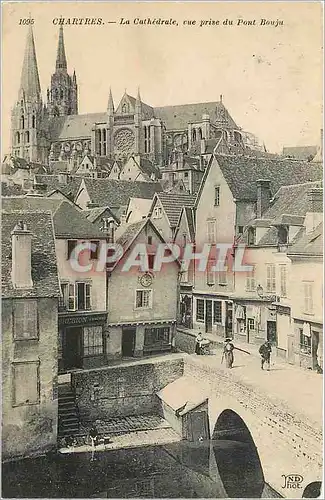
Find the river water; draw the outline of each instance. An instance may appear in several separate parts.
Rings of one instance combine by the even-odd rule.
[[[152,446],[123,450],[96,452],[93,462],[90,453],[46,456],[3,464],[2,469],[2,498],[9,498],[174,498],[222,498],[226,496],[244,498],[260,498],[264,487],[263,474],[255,455],[247,444],[241,442],[220,440],[195,443],[184,441],[161,446]]]

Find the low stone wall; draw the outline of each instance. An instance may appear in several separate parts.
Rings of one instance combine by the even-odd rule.
[[[76,399],[82,421],[101,419],[119,416],[126,416],[156,412],[159,410],[159,402],[155,393],[183,375],[183,358],[180,354],[172,359],[122,365],[94,370],[88,370],[72,373],[72,384],[76,393]]]

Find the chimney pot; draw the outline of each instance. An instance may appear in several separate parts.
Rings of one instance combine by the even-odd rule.
[[[24,288],[28,289],[33,287],[33,284],[31,274],[31,265],[32,243],[32,234],[28,229],[27,224],[23,221],[19,221],[14,228],[11,234],[12,236],[12,283],[15,288]]]

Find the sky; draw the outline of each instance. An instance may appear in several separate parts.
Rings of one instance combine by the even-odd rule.
[[[223,102],[238,125],[244,130],[256,134],[270,152],[280,152],[283,146],[314,145],[319,143],[322,124],[323,74],[322,21],[322,2],[258,2],[169,3],[165,2],[113,3],[107,2],[31,3],[3,3],[2,15],[2,153],[8,152],[10,144],[10,111],[17,98],[26,38],[28,27],[20,21],[32,17],[41,86],[44,98],[55,66],[58,35],[57,18],[71,19],[102,18],[102,25],[64,25],[65,44],[69,73],[76,71],[79,88],[79,113],[102,112],[106,110],[109,90],[111,86],[116,107],[125,90],[134,97],[139,86],[142,100],[154,107],[187,103],[217,101],[223,94]],[[175,19],[177,26],[134,25],[135,18],[143,20],[148,18]],[[275,21],[273,25],[261,25],[261,19]],[[120,23],[121,18],[130,19],[130,25]],[[184,21],[195,21],[196,25],[183,25]],[[233,25],[224,24],[226,19],[233,21]],[[208,21],[218,21],[220,25],[213,24]],[[201,21],[207,21],[205,26],[200,26]]]

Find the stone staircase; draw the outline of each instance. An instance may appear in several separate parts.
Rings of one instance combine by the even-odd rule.
[[[58,434],[59,438],[76,435],[79,433],[80,423],[78,409],[76,403],[75,394],[71,388],[70,384],[63,384],[59,386],[58,403]]]

